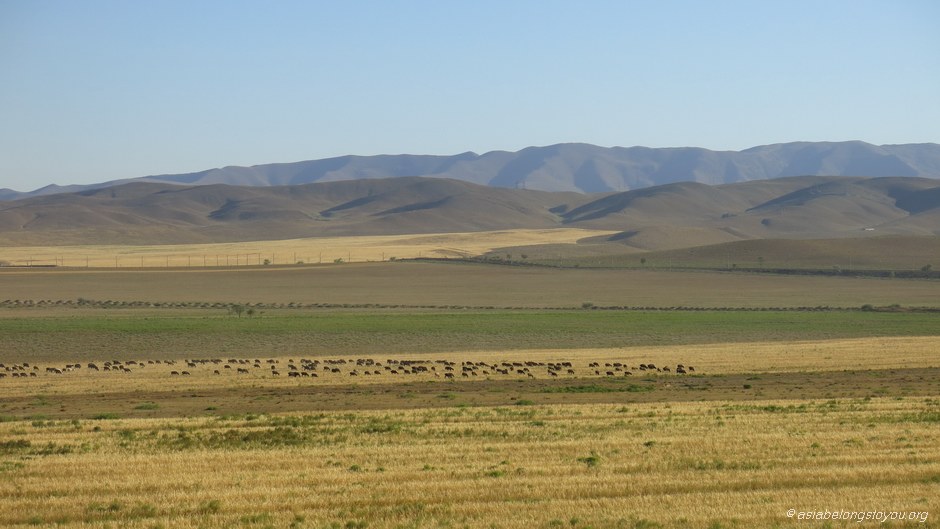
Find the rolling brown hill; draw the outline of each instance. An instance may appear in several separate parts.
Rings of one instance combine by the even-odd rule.
[[[254,187],[219,185],[197,186],[145,183],[134,183],[77,193],[50,195],[0,203],[0,240],[5,245],[118,244],[169,244],[260,240],[326,236],[459,232],[561,226],[562,218],[551,210],[566,209],[592,199],[587,195],[492,188],[457,181],[414,177],[389,179],[348,181],[294,186]]]
[[[617,238],[597,237],[583,239],[576,245],[549,244],[534,246],[498,248],[486,255],[496,257],[526,255],[526,262],[550,265],[626,268],[669,269],[679,268],[792,270],[797,269],[822,270],[843,273],[857,271],[879,271],[890,270],[919,273],[928,264],[934,271],[940,264],[940,236],[875,235],[869,232],[860,237],[831,239],[758,239],[717,242],[700,239],[703,244],[682,246],[697,229],[688,228],[668,233],[673,239],[672,249],[647,251],[620,243]]]
[[[333,182],[292,186],[252,187],[222,185],[188,186],[139,182],[101,189],[0,202],[0,243],[8,245],[95,244],[162,244],[262,240],[325,236],[460,232],[526,228],[578,227],[621,231],[619,235],[601,242],[620,245],[631,251],[666,250],[753,239],[796,239],[849,238],[877,235],[930,236],[940,234],[940,182],[926,178],[796,177],[713,186],[691,182],[677,183],[625,192],[588,195],[490,187],[439,178],[403,177]]]
[[[565,214],[566,222],[583,227],[603,227],[609,230],[619,223],[632,227],[614,240],[643,249],[659,249],[691,246],[686,242],[661,244],[654,241],[671,238],[669,233],[642,237],[651,231],[685,231],[694,227],[707,242],[740,239],[792,238],[796,239],[856,237],[872,233],[904,235],[937,235],[940,231],[940,190],[935,180],[906,177],[882,178],[841,177],[796,177],[765,181],[713,186],[691,183],[675,184],[610,195],[576,208]]]

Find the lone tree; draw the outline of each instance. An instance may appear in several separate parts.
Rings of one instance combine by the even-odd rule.
[[[234,304],[230,306],[230,312],[235,314],[240,318],[244,312],[245,310],[245,306],[241,304]]]

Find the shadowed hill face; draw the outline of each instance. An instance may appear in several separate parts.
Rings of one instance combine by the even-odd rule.
[[[0,203],[0,241],[7,245],[144,243],[155,244],[241,241],[333,236],[482,231],[521,228],[572,227],[622,231],[615,242],[641,250],[680,248],[738,240],[776,238],[799,239],[853,237],[874,229],[880,234],[936,235],[940,227],[940,182],[919,178],[798,177],[716,186],[685,182],[625,192],[588,195],[487,187],[460,181],[435,178],[406,177],[270,187],[182,186],[138,182],[121,186]]]
[[[706,185],[689,182],[671,184],[611,195],[589,203],[565,214],[566,223],[576,223],[608,218],[614,216],[625,216],[635,222],[642,222],[642,218],[654,218],[666,214],[675,218],[695,219],[717,215],[730,211],[738,211],[748,206],[748,202],[740,200],[729,191]]]

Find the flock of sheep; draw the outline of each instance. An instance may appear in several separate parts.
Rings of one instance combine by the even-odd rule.
[[[630,376],[636,373],[664,373],[687,374],[695,371],[694,367],[681,364],[671,367],[645,363],[634,366],[621,362],[591,362],[585,367],[577,367],[571,362],[504,361],[500,362],[435,360],[427,359],[388,359],[384,362],[369,358],[351,359],[288,359],[283,362],[279,359],[214,359],[125,361],[113,360],[100,363],[66,364],[61,367],[44,367],[26,362],[9,365],[0,364],[0,378],[23,378],[44,375],[62,375],[73,372],[88,371],[119,373],[129,373],[136,370],[156,371],[173,376],[189,376],[196,373],[226,374],[301,377],[341,376],[352,377],[369,377],[382,375],[405,376],[422,375],[446,379],[485,377],[523,377],[527,378],[568,376],[575,377],[595,376],[608,377]]]

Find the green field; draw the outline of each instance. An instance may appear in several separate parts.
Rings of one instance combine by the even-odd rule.
[[[566,349],[772,341],[816,340],[886,336],[932,336],[940,333],[940,313],[924,312],[824,311],[712,311],[550,310],[426,311],[404,310],[269,310],[252,317],[238,317],[220,309],[185,310],[169,309],[57,309],[53,310],[7,309],[0,318],[0,362],[69,360],[82,361],[116,357],[128,359],[271,355],[401,354],[475,350]]]
[[[577,308],[587,302],[598,306],[735,308],[802,307],[825,306],[855,308],[865,305],[937,306],[940,295],[940,282],[926,279],[829,277],[695,271],[558,268],[437,261],[421,262],[367,263],[243,269],[94,270],[0,269],[0,301],[46,300],[53,303],[86,299],[118,304],[135,302],[172,304],[261,303],[271,306],[298,304],[421,307]]]

